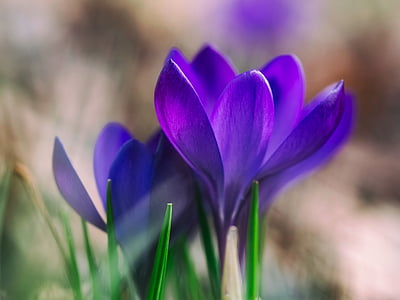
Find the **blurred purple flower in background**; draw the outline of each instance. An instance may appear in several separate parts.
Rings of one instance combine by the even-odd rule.
[[[302,1],[290,0],[235,0],[223,2],[218,10],[215,19],[217,23],[213,26],[207,27],[213,34],[216,30],[218,37],[216,41],[222,40],[226,47],[230,48],[233,53],[242,51],[242,55],[257,54],[259,49],[263,54],[267,50],[279,53],[286,46],[290,45],[291,47],[297,43],[302,32],[310,30],[318,16],[318,2],[313,0]]]
[[[227,22],[233,33],[241,38],[242,41],[248,39],[249,42],[261,42],[260,39],[265,39],[264,43],[274,41],[279,38],[283,38],[282,34],[289,29],[293,29],[296,24],[298,24],[301,5],[298,1],[288,0],[235,0],[229,2],[227,15],[228,19]]]
[[[162,129],[172,144],[198,176],[205,196],[209,201],[217,231],[220,255],[224,253],[226,234],[230,225],[237,225],[243,234],[247,216],[247,199],[252,180],[260,180],[260,201],[261,211],[265,212],[273,196],[288,183],[314,169],[330,158],[343,143],[351,131],[353,120],[353,102],[350,96],[345,94],[343,81],[339,82],[325,89],[309,104],[303,107],[305,86],[303,71],[299,59],[290,55],[279,56],[259,70],[253,70],[237,75],[226,59],[211,47],[205,46],[195,57],[190,64],[177,49],[172,50],[159,78],[155,92],[155,108]],[[244,236],[239,236],[242,243],[246,240]]]
[[[140,235],[149,239],[140,248],[151,246],[160,228],[167,203],[171,201],[174,205],[173,224],[174,222],[173,233],[175,237],[183,231],[189,230],[195,219],[190,211],[194,205],[192,172],[171,146],[162,133],[158,131],[145,145],[138,141],[122,126],[116,123],[110,123],[104,127],[97,140],[94,152],[94,170],[96,182],[104,210],[106,209],[107,180],[111,179],[112,202],[115,221],[115,227],[117,239],[125,250],[131,251],[131,247],[139,247],[139,245],[132,245]],[[100,229],[105,230],[106,225],[72,165],[59,139],[56,137],[53,154],[53,171],[58,188],[65,199],[80,216]],[[185,227],[176,225],[191,220]]]

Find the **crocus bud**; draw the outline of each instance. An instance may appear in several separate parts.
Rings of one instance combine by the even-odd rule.
[[[222,300],[243,300],[242,284],[242,280],[241,276],[239,259],[238,254],[238,231],[236,226],[230,226],[226,239],[226,244],[224,264],[223,270],[222,281]]]

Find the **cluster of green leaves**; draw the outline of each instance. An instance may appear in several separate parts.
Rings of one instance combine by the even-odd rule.
[[[220,264],[217,258],[212,232],[199,193],[197,194],[200,234],[206,260],[208,283],[203,282],[199,275],[190,253],[188,239],[182,238],[170,249],[169,244],[172,219],[172,204],[167,205],[166,211],[157,246],[149,287],[147,293],[147,300],[160,300],[164,298],[167,280],[175,287],[170,293],[174,294],[174,299],[191,299],[195,300],[208,299],[220,300],[223,296],[221,292],[221,281]],[[109,292],[109,299],[134,299],[138,297],[131,281],[127,284],[131,288],[123,289],[122,284],[129,279],[129,275],[123,278],[120,273],[119,268],[118,247],[115,235],[115,226],[113,216],[111,193],[111,183],[109,181],[107,195],[107,217],[109,290],[105,291],[100,282],[98,269],[89,237],[86,222],[82,220],[82,228],[87,260],[89,267],[93,299],[103,298],[105,292]],[[245,294],[243,299],[250,300],[259,300],[259,273],[260,269],[259,238],[258,182],[253,183],[248,223],[246,251]],[[81,289],[80,276],[76,257],[76,253],[68,218],[64,216],[63,221],[68,249],[67,273],[73,290],[75,299],[84,299]]]
[[[199,274],[191,254],[189,241],[185,236],[177,240],[171,248],[169,244],[172,222],[172,204],[167,205],[165,214],[154,258],[151,276],[146,295],[148,300],[162,300],[166,294],[178,300],[189,299],[197,300],[206,299],[223,300],[221,288],[221,264],[218,260],[215,249],[214,234],[211,229],[199,191],[197,195],[199,226],[199,231],[204,252],[207,269],[207,274]],[[83,281],[77,260],[77,252],[69,220],[66,214],[61,215],[67,250],[62,249],[67,274],[75,299],[139,299],[136,288],[127,269],[121,272],[120,255],[116,238],[111,195],[111,184],[109,180],[107,192],[107,228],[108,246],[107,257],[108,267],[104,268],[100,260],[96,260],[95,254],[90,239],[86,222],[82,219],[82,230],[91,287],[89,292],[82,292]],[[245,292],[242,299],[251,300],[259,299],[260,244],[259,235],[258,183],[254,182],[252,189],[247,235],[245,281]]]
[[[218,262],[213,239],[213,233],[211,230],[200,195],[199,191],[197,191],[197,196],[200,236],[202,241],[207,267],[207,273],[209,281],[209,289],[203,287],[195,271],[190,259],[186,244],[184,244],[179,256],[183,257],[185,267],[184,271],[186,282],[180,284],[176,290],[175,299],[210,299],[219,300],[223,298],[221,287],[221,262]],[[247,234],[246,248],[245,295],[239,299],[254,300],[259,299],[260,266],[262,259],[262,243],[260,241],[259,201],[259,189],[258,182],[255,181],[252,186],[251,203],[250,203]],[[174,272],[175,277],[175,281],[182,281],[177,278],[178,272]],[[177,247],[182,248],[178,243]]]
[[[56,242],[65,266],[65,273],[71,287],[69,291],[61,287],[67,294],[73,294],[74,299],[141,299],[138,294],[147,299],[170,299],[183,300],[188,299],[199,300],[203,299],[218,300],[224,299],[222,292],[221,264],[217,258],[214,232],[212,230],[199,192],[197,193],[199,233],[207,268],[205,273],[199,266],[199,258],[191,255],[199,253],[191,248],[192,241],[185,236],[175,239],[173,244],[169,245],[172,223],[172,205],[167,205],[164,222],[160,231],[158,246],[153,256],[154,264],[148,286],[142,290],[137,289],[131,276],[130,263],[118,248],[115,235],[111,196],[111,183],[109,183],[107,205],[107,222],[108,248],[106,253],[102,253],[91,244],[87,222],[82,220],[81,224],[84,252],[76,247],[75,239],[68,215],[61,213],[62,235],[43,203],[28,170],[18,163],[14,168],[5,170],[0,176],[0,251],[5,213],[14,198],[14,187],[16,179],[22,182],[22,192],[32,200],[44,218]],[[258,206],[258,184],[254,181],[250,200],[244,275],[244,292],[234,299],[253,300],[260,299],[261,293],[264,299],[319,299],[323,297],[333,299],[340,294],[340,287],[332,286],[321,277],[311,277],[313,273],[309,271],[310,276],[293,282],[293,272],[286,270],[283,274],[279,266],[269,265],[265,279],[270,283],[267,287],[260,285],[261,267],[265,233],[264,223],[260,226]],[[36,293],[47,287],[46,283],[40,278],[31,290]],[[5,274],[9,270],[0,265],[0,276]],[[82,254],[86,254],[85,258],[87,266],[82,262]]]
[[[104,288],[103,279],[99,271],[99,265],[96,261],[93,249],[90,240],[86,222],[82,219],[82,228],[86,254],[88,264],[90,273],[91,289],[91,295],[93,299],[109,299],[113,300],[122,299],[139,299],[134,284],[129,275],[129,270],[124,270],[123,274],[121,273],[119,259],[119,251],[115,233],[115,224],[113,214],[111,191],[111,181],[109,181],[107,192],[107,233],[108,241],[107,254],[108,268],[106,273],[108,273],[108,288]],[[168,204],[166,210],[165,216],[160,235],[152,271],[150,287],[147,294],[147,299],[152,300],[159,300],[163,298],[165,286],[172,217],[172,204]],[[68,218],[65,213],[62,217],[68,251],[65,262],[67,275],[76,300],[84,299],[88,299],[88,295],[84,295],[82,291],[82,281],[76,257],[76,248]]]

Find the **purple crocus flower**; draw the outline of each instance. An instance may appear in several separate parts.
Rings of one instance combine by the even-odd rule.
[[[298,25],[304,11],[304,5],[292,0],[234,0],[229,2],[225,15],[227,22],[227,26],[242,42],[259,43],[272,43],[282,39],[285,33],[291,34]]]
[[[248,61],[254,61],[255,57],[264,57],[266,52],[275,53],[279,53],[282,48],[292,47],[303,41],[313,27],[314,29],[320,15],[321,5],[320,1],[310,0],[301,1],[293,0],[231,0],[223,2],[217,7],[217,11],[211,12],[214,16],[213,21],[207,20],[205,26],[206,30],[219,37],[218,41],[223,43],[225,47],[229,47],[231,52],[239,56]]]
[[[145,145],[135,139],[131,135],[123,126],[116,123],[110,123],[104,127],[97,140],[94,152],[94,170],[96,182],[104,211],[106,207],[107,180],[111,179],[112,202],[115,224],[116,236],[126,253],[132,254],[132,248],[143,250],[147,247],[151,247],[160,228],[167,202],[173,202],[174,206],[173,223],[174,223],[173,236],[189,229],[193,221],[184,227],[175,225],[194,220],[190,211],[194,208],[194,204],[192,172],[180,157],[161,132],[157,132]],[[95,206],[69,159],[60,141],[57,137],[54,144],[53,159],[53,171],[58,188],[65,199],[80,216],[100,229],[105,230],[106,225]]]
[[[172,50],[159,78],[155,91],[155,108],[162,129],[175,148],[196,173],[211,208],[218,237],[220,256],[224,253],[226,234],[230,225],[238,225],[242,235],[247,213],[246,205],[251,182],[256,179],[260,181],[260,207],[262,212],[266,211],[274,195],[290,182],[316,168],[329,159],[345,141],[351,131],[353,120],[353,102],[350,96],[345,93],[343,81],[328,87],[309,104],[303,107],[305,86],[303,71],[299,61],[294,55],[284,55],[277,57],[259,70],[253,70],[237,75],[227,60],[213,48],[206,46],[189,63],[177,49]],[[241,242],[245,241],[245,236],[240,236]]]

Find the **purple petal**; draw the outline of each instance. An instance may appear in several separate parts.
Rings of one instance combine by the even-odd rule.
[[[330,92],[325,98],[316,105],[312,103],[310,104],[313,108],[271,156],[271,157],[263,167],[259,177],[262,177],[279,172],[284,169],[289,167],[305,159],[319,149],[329,138],[337,126],[343,112],[345,94],[343,82],[339,82]]]
[[[153,161],[153,157],[149,150],[141,143],[135,139],[131,139],[122,147],[112,165],[109,174],[111,180],[112,202],[115,221],[117,238],[122,243],[129,239],[129,235],[133,235],[137,232],[146,228],[148,216],[148,211],[149,201],[152,179]]]
[[[354,102],[351,95],[346,94],[343,114],[337,127],[326,143],[316,152],[306,159],[295,165],[279,173],[259,179],[260,185],[260,210],[261,214],[264,214],[274,198],[283,188],[305,177],[331,159],[343,145],[347,140],[354,126]],[[239,258],[243,259],[245,250],[248,218],[249,201],[246,201],[246,204],[241,208],[240,213],[236,222],[241,238],[239,242]]]
[[[274,152],[281,143],[290,133],[298,121],[302,105],[304,101],[305,83],[304,74],[301,63],[297,57],[290,55],[282,55],[274,59],[261,69],[261,71],[265,76],[270,84],[274,100],[275,110],[274,130],[270,139],[266,156],[267,157]]]
[[[223,163],[225,176],[225,186],[229,186],[234,189],[238,189],[242,187],[246,187],[258,171],[264,158],[268,143],[273,127],[274,111],[274,107],[271,90],[267,81],[260,71],[249,71],[239,76],[230,83],[224,91],[219,100],[211,116],[211,122],[219,147]],[[236,206],[240,203],[233,203],[235,195],[245,192],[243,190],[233,192],[230,196],[231,190],[225,196],[230,203],[225,203],[225,207]],[[235,208],[233,208],[229,215],[234,214]]]
[[[344,108],[343,113],[337,127],[327,141],[317,151],[307,158],[291,167],[271,176],[267,176],[260,179],[260,204],[261,210],[265,210],[270,204],[274,196],[284,187],[290,183],[300,179],[324,164],[332,158],[347,140],[354,126],[355,113],[355,107],[352,95],[346,94],[344,104]]]
[[[86,220],[104,231],[106,226],[103,220],[94,205],[91,199],[71,163],[60,140],[55,137],[52,164],[54,177],[59,190],[64,198],[77,213]]]
[[[197,95],[189,81],[173,61],[169,61],[163,69],[158,80],[155,91],[155,109],[162,129],[175,148],[181,155],[184,159],[209,186],[213,193],[219,193],[223,182],[223,168],[216,140],[208,118]]]
[[[227,60],[218,52],[210,46],[205,46],[195,57],[191,65],[193,71],[197,79],[193,85],[199,95],[207,115],[210,115],[213,110],[214,106],[220,95],[229,82],[235,78],[235,71]],[[192,82],[191,77],[187,78]]]
[[[167,203],[172,201],[173,205],[173,224],[171,236],[172,240],[176,239],[180,234],[191,230],[196,221],[196,211],[194,177],[192,171],[167,139],[164,134],[160,134],[160,142],[156,156],[155,163],[154,181],[152,187],[151,206],[150,210],[151,214],[150,219],[153,224],[161,226]]]
[[[309,103],[301,110],[299,119],[301,121],[307,117],[313,110],[323,102],[325,101],[327,97],[331,94],[333,90],[337,87],[338,83],[336,83],[328,86],[318,94],[315,96],[313,100]]]
[[[150,136],[146,142],[146,145],[149,150],[154,154],[157,152],[160,144],[161,139],[163,135],[162,131],[159,129],[158,129]]]
[[[168,53],[165,63],[166,65],[170,59],[171,60],[177,64],[179,68],[185,75],[189,80],[191,83],[194,79],[195,81],[195,76],[192,71],[191,66],[187,61],[183,54],[181,53],[179,49],[175,48],[174,48]]]
[[[97,187],[103,204],[104,210],[106,207],[106,199],[107,181],[109,177],[109,171],[112,163],[123,144],[132,138],[132,137],[128,130],[120,124],[116,123],[108,123],[103,129],[99,135],[95,146],[94,153],[94,159],[93,163],[94,167],[94,171]]]

